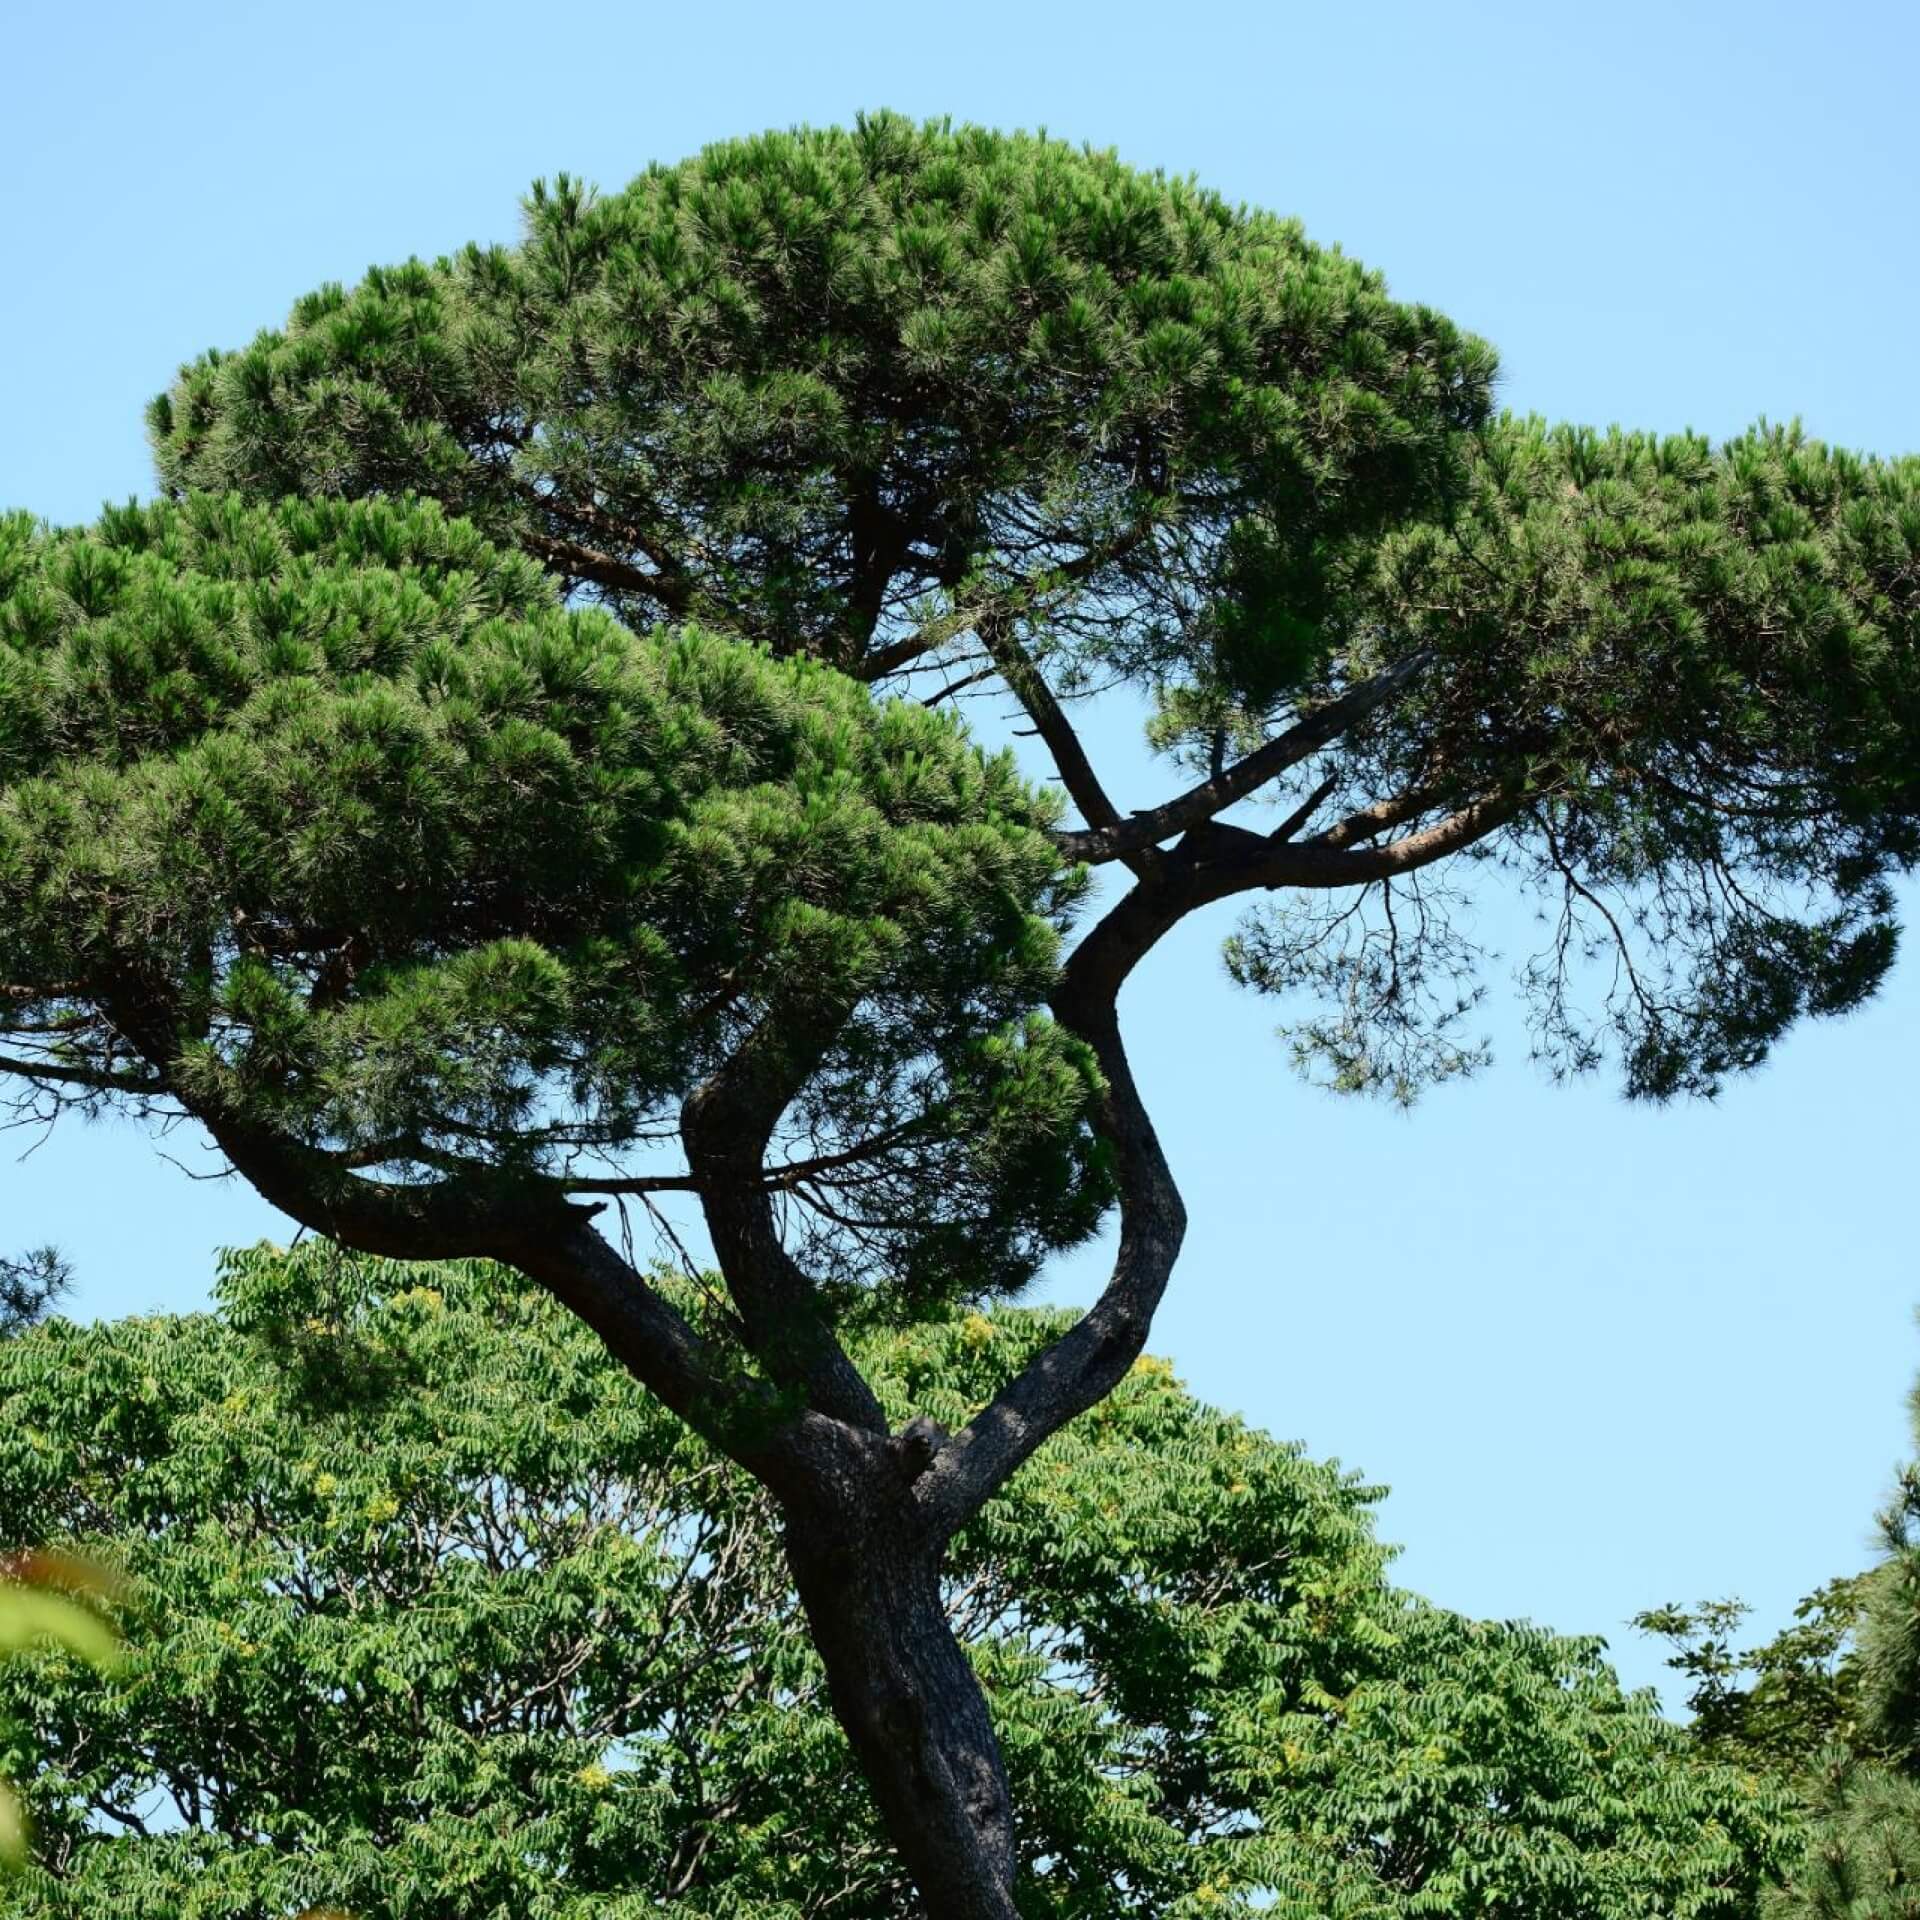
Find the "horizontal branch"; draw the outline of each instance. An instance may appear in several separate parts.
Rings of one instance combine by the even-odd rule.
[[[171,1091],[169,1084],[161,1077],[141,1079],[104,1070],[73,1067],[52,1062],[27,1060],[9,1056],[0,1056],[0,1071],[47,1084],[76,1086],[90,1091],[152,1097],[167,1096]]]
[[[513,1267],[535,1281],[598,1333],[615,1359],[668,1406],[750,1471],[762,1472],[782,1457],[793,1418],[766,1384],[725,1365],[677,1309],[592,1227],[595,1209],[569,1205],[554,1181],[453,1178],[418,1184],[383,1183],[345,1170],[336,1157],[275,1138],[215,1113],[200,1117],[235,1171],[295,1222],[357,1251],[400,1260],[489,1259]]]
[[[1241,893],[1292,887],[1320,891],[1354,887],[1419,869],[1487,837],[1516,816],[1539,792],[1530,789],[1477,798],[1432,825],[1379,846],[1345,844],[1352,815],[1322,836],[1301,842],[1209,821],[1190,831],[1095,927],[1069,957],[1064,974],[1073,991],[1095,1002],[1116,994],[1133,969],[1165,933],[1196,909]]]
[[[1400,794],[1355,810],[1303,844],[1319,849],[1340,850],[1364,844],[1375,839],[1382,833],[1417,818],[1436,804],[1436,794],[1431,788],[1410,788]]]
[[[538,529],[525,529],[520,538],[547,565],[570,576],[611,590],[646,593],[670,612],[685,612],[692,601],[684,582],[658,572],[648,572],[615,555]]]
[[[1293,843],[1271,843],[1246,886],[1268,888],[1288,885],[1322,889],[1349,886],[1418,870],[1490,836],[1541,796],[1536,788],[1477,797],[1428,827],[1377,846],[1346,846],[1329,838]]]
[[[914,1133],[926,1130],[926,1120],[919,1115],[851,1147],[797,1161],[786,1161],[762,1166],[759,1185],[767,1192],[789,1191],[821,1174],[862,1165]],[[701,1192],[701,1179],[691,1172],[666,1175],[563,1177],[559,1183],[567,1192],[633,1196],[657,1192]]]
[[[557,1184],[569,1194],[621,1196],[638,1196],[653,1193],[699,1191],[699,1181],[690,1173],[649,1176],[560,1177]]]

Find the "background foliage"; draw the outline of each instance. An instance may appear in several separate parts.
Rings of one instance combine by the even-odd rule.
[[[48,1651],[0,1680],[7,1771],[30,1784],[44,1864],[0,1893],[0,1909],[22,1915],[255,1920],[330,1901],[373,1919],[643,1914],[664,1897],[699,1915],[899,1917],[911,1908],[825,1701],[758,1495],[616,1368],[579,1324],[481,1264],[405,1268],[313,1245],[230,1256],[218,1314],[44,1326],[0,1345],[0,1540],[96,1540],[127,1575],[127,1660],[105,1677]],[[1597,1642],[1448,1615],[1392,1588],[1369,1519],[1375,1491],[1190,1399],[1162,1361],[1146,1360],[1111,1402],[1055,1439],[963,1536],[950,1573],[950,1608],[989,1687],[1022,1807],[1023,1911],[1052,1915],[1736,1915],[1794,1846],[1787,1801],[1750,1771],[1696,1755],[1644,1696],[1623,1696]],[[944,1411],[971,1403],[1046,1338],[1059,1316],[1013,1310],[948,1316],[871,1339],[862,1353],[890,1400]]]

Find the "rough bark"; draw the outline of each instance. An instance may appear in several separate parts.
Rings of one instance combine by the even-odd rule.
[[[832,1707],[862,1766],[892,1841],[919,1890],[929,1920],[1016,1920],[1014,1824],[1010,1793],[984,1693],[948,1622],[940,1589],[942,1550],[902,1483],[898,1495],[789,1505],[784,1540],[788,1562],[828,1679]],[[903,1477],[915,1452],[910,1439],[892,1441],[888,1451]]]

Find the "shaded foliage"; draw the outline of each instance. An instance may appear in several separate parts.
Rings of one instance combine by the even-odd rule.
[[[1494,850],[1541,902],[1550,940],[1522,973],[1540,1053],[1560,1071],[1583,1071],[1616,1051],[1633,1095],[1713,1094],[1728,1074],[1756,1066],[1795,1019],[1856,1007],[1892,962],[1897,928],[1887,877],[1910,866],[1917,850],[1913,743],[1920,707],[1913,635],[1920,606],[1920,463],[1867,461],[1767,427],[1717,446],[1697,436],[1604,435],[1507,418],[1477,437],[1469,500],[1449,523],[1411,528],[1383,542],[1368,593],[1382,662],[1424,645],[1435,660],[1337,773],[1356,806],[1384,792],[1418,797],[1422,811],[1516,790],[1530,797]],[[1383,878],[1330,941],[1316,897],[1253,920],[1232,953],[1236,976],[1263,989],[1339,986],[1337,1020],[1302,1032],[1341,1085],[1372,1085],[1374,1057],[1406,1057],[1409,1038],[1429,1049],[1413,1082],[1455,1069],[1458,1047],[1432,1051],[1471,1011],[1481,955],[1456,932],[1447,891]]]

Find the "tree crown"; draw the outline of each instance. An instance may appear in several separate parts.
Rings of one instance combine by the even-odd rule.
[[[1147,868],[1172,847],[1190,867],[1141,908],[1141,940],[1205,899],[1278,889],[1293,903],[1278,919],[1256,911],[1229,957],[1239,980],[1320,1003],[1290,1023],[1303,1063],[1335,1085],[1403,1095],[1480,1057],[1464,1029],[1480,967],[1428,865],[1469,845],[1504,854],[1544,895],[1551,934],[1527,977],[1542,1052],[1575,1070],[1617,1050],[1634,1093],[1712,1092],[1803,1014],[1851,1007],[1885,972],[1895,931],[1884,875],[1912,861],[1920,465],[1859,459],[1767,427],[1729,441],[1562,429],[1490,415],[1490,351],[1290,223],[1056,141],[875,116],[848,129],[727,142],[601,199],[569,180],[533,193],[523,243],[383,270],[301,301],[285,327],[187,368],[152,416],[164,484],[327,497],[418,489],[634,620],[702,618],[935,700],[990,682],[1026,706],[1084,823],[1061,838],[1075,858]],[[1155,742],[1203,777],[1165,803],[1122,817],[1074,730],[1073,704],[1120,679],[1151,697]],[[1266,848],[1194,841],[1256,793],[1286,816]]]
[[[1103,1198],[1085,1118],[1094,1070],[1038,1010],[1080,882],[1046,837],[1056,810],[940,713],[887,701],[806,658],[784,660],[690,627],[636,637],[599,609],[562,610],[541,572],[423,502],[244,504],[230,498],[112,512],[93,533],[48,535],[19,517],[0,525],[0,956],[4,1020],[36,1096],[177,1104],[345,1189],[381,1178],[395,1207],[442,1199],[484,1215],[490,1192],[563,1196],[672,1125],[687,1093],[757,1034],[755,1059],[770,1073],[789,1038],[805,1055],[788,1092],[802,1144],[772,1182],[815,1207],[818,1250],[845,1277],[968,1291],[1018,1284],[1044,1249],[1087,1232]],[[863,1166],[864,1197],[838,1206],[834,1142],[879,1134],[894,1143]]]
[[[1286,222],[1058,141],[877,115],[837,128],[724,143],[602,198],[568,178],[533,190],[523,244],[375,271],[357,288],[323,287],[240,354],[206,356],[152,410],[163,483],[270,495],[425,490],[633,614],[698,616],[866,675],[916,658],[916,634],[941,600],[1033,586],[1032,615],[1089,670],[1238,660],[1254,682],[1273,681],[1287,651],[1305,656],[1344,541],[1445,494],[1458,477],[1458,430],[1484,417],[1493,357],[1439,315],[1389,300],[1379,277]],[[1086,589],[1068,598],[1043,588],[1056,568]]]

